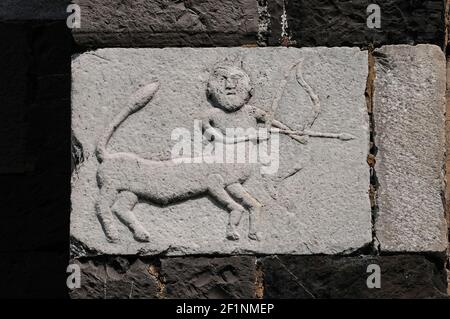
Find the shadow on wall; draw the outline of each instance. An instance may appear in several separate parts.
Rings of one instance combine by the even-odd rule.
[[[2,188],[2,199],[0,203],[0,211],[3,216],[0,225],[0,272],[7,275],[0,278],[0,297],[67,298],[66,269],[68,262],[70,207],[70,120],[71,54],[74,47],[71,33],[64,21],[37,21],[31,22],[0,23],[0,41],[2,45],[0,52],[0,80],[0,135],[1,139],[0,168],[0,184]]]

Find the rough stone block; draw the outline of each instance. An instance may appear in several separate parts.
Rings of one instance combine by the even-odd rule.
[[[436,44],[443,47],[445,40],[445,0],[418,1],[402,0],[319,0],[315,1],[307,0],[292,0],[284,1],[285,5],[283,7],[283,0],[268,1],[271,18],[271,32],[269,43],[275,45],[285,42],[289,36],[291,45],[298,46],[357,46],[366,47],[372,44],[377,46],[385,44],[408,44],[427,43]],[[381,28],[371,28],[367,27],[367,19],[369,15],[366,10],[371,3],[379,5],[381,12]],[[286,22],[284,30],[282,29],[284,8],[286,13]]]
[[[446,75],[447,73],[446,94],[446,102],[447,100],[446,109],[446,121],[445,125],[446,129],[446,142],[447,148],[446,147],[447,154],[445,169],[446,167],[446,184],[445,195],[446,209],[445,209],[447,220],[447,224],[450,233],[450,63],[448,60],[447,64]],[[449,288],[450,290],[450,285]]]
[[[152,299],[157,297],[159,290],[158,281],[152,273],[152,265],[140,260],[130,261],[120,257],[112,257],[95,260],[75,260],[70,263],[80,265],[81,275],[81,286],[70,291],[70,297],[73,299]]]
[[[34,20],[59,20],[66,19],[69,13],[66,13],[67,7],[71,2],[71,0],[2,0],[0,3],[0,21]]]
[[[381,251],[398,252],[444,252],[447,247],[447,230],[444,216],[443,199],[443,177],[445,145],[445,112],[446,68],[445,56],[437,46],[430,45],[400,46],[386,46],[375,52],[377,57],[375,69],[376,73],[374,99],[375,141],[378,148],[376,170],[379,184],[378,191],[378,204],[379,208],[376,224],[376,234],[381,246]]]
[[[158,0],[154,1],[142,0],[133,0],[125,2],[121,0],[106,1],[90,0],[74,0],[81,7],[81,28],[74,30],[74,38],[78,44],[91,47],[104,47],[125,46],[132,47],[149,46],[153,47],[176,46],[236,46],[244,44],[256,44],[258,29],[258,10],[257,1],[251,0],[226,0],[222,1],[210,0],[191,0],[187,1],[169,0]]]
[[[354,257],[320,256],[283,256],[267,257],[262,260],[264,275],[264,298],[358,298],[446,298],[446,272],[442,264],[437,264],[423,256],[404,255],[402,256],[372,256]],[[378,265],[380,269],[380,288],[368,288],[367,280],[370,275],[374,274],[373,270],[367,271],[369,265]]]
[[[74,171],[72,182],[71,234],[82,246],[79,251],[88,254],[134,254],[149,255],[163,252],[169,255],[257,253],[315,254],[349,253],[371,243],[371,211],[369,197],[369,170],[366,162],[369,145],[368,115],[364,93],[368,71],[367,53],[355,48],[221,48],[211,49],[173,48],[169,49],[104,49],[83,54],[73,59],[72,118],[73,132],[83,151],[85,160]],[[282,133],[266,132],[264,127],[282,127]],[[221,157],[220,150],[227,158]]]
[[[205,258],[207,257],[166,258],[161,261],[161,274],[165,279],[165,291],[164,296],[167,298],[192,298],[197,299],[201,298],[214,299],[246,298],[247,299],[255,298],[256,266],[256,257],[241,257]]]

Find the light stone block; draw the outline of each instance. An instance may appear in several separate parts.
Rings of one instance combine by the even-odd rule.
[[[447,234],[442,196],[443,192],[443,182],[445,146],[445,111],[446,63],[444,54],[437,46],[429,45],[408,46],[404,45],[384,46],[375,52],[376,60],[375,72],[376,72],[374,100],[375,140],[378,149],[376,169],[379,184],[378,191],[378,210],[376,225],[376,235],[379,241],[381,251],[390,252],[444,252],[447,246]]]
[[[167,48],[163,49],[104,49],[85,53],[73,58],[72,129],[82,151],[84,160],[74,170],[72,181],[71,248],[75,255],[105,254],[172,255],[199,254],[326,254],[349,253],[372,243],[371,209],[369,198],[369,168],[366,162],[369,149],[369,122],[364,92],[368,73],[367,52],[354,48]],[[261,155],[257,161],[214,163],[207,162],[206,149],[223,150],[227,153],[239,144],[247,150],[256,145]],[[192,146],[190,141],[211,133],[215,139],[204,139],[192,147],[198,163],[188,163],[175,160],[173,154],[184,138],[176,135],[183,130],[189,134],[183,146]],[[249,131],[232,134],[225,128],[259,129],[280,126],[284,132],[257,136]]]

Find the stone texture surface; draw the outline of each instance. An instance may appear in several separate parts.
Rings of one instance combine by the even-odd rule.
[[[445,221],[442,196],[443,190],[443,170],[445,146],[445,57],[437,46],[428,45],[408,46],[386,46],[377,51],[376,72],[374,100],[375,140],[378,149],[376,170],[379,183],[378,192],[378,200],[379,210],[376,223],[376,234],[381,246],[381,251],[398,252],[402,251],[413,252],[444,252],[447,247],[447,230]]]
[[[446,96],[446,119],[445,123],[446,133],[446,148],[447,154],[445,167],[446,169],[446,177],[445,200],[445,205],[446,203],[445,209],[447,220],[447,224],[450,233],[450,62],[447,62],[447,73]]]
[[[445,202],[445,210],[447,222],[448,232],[448,236],[450,236],[450,62],[447,61],[447,69],[446,100],[447,101],[446,108],[446,120],[445,124],[446,132],[446,163],[445,165],[446,173]],[[447,262],[448,284],[448,294],[450,295],[450,242],[449,243],[447,254]]]
[[[450,297],[450,270],[447,266],[447,285],[448,283],[447,289],[447,293]],[[449,261],[449,259],[447,262],[448,265]]]
[[[435,262],[423,256],[405,255],[399,256],[367,256],[355,257],[321,256],[283,256],[267,257],[262,259],[264,275],[264,298],[393,298],[446,298],[446,274],[442,262]],[[367,273],[367,267],[372,264],[380,265],[381,274],[381,288],[368,289],[366,282],[367,278],[373,272]]]
[[[67,293],[65,268],[68,260],[68,180],[70,85],[70,59],[71,43],[65,23],[29,22],[29,20],[61,20],[65,18],[67,1],[47,0],[2,0],[0,4],[0,36],[4,45],[0,51],[2,75],[0,88],[2,152],[0,156],[0,177],[2,193],[0,208],[4,218],[0,228],[0,273],[8,275],[0,278],[0,298],[64,297]],[[346,258],[321,256],[311,257],[280,257],[283,265],[264,259],[266,297],[275,296],[310,297],[298,283],[304,284],[317,297],[442,297],[443,266],[422,256],[405,256]],[[81,289],[72,293],[72,298],[161,298],[165,293],[176,298],[186,296],[204,298],[226,296],[252,298],[254,257],[207,258],[164,258],[162,262],[166,267],[163,272],[167,277],[167,287],[162,291],[159,262],[152,259],[137,260],[133,257],[102,257],[94,260],[80,259],[85,282]],[[247,17],[252,22],[250,29],[239,24],[234,30],[240,31],[223,35],[218,27],[211,32],[201,27],[183,34],[192,24],[179,21],[180,30],[166,38],[165,29],[148,43],[148,34],[129,33],[125,30],[136,30],[129,18],[127,27],[118,26],[120,35],[88,33],[75,35],[80,43],[93,46],[100,45],[196,45],[200,46],[254,44],[256,36],[253,4],[248,12],[237,11],[221,16],[222,8],[217,8],[219,13],[210,13],[211,1],[199,15],[199,25],[213,16],[219,20],[231,16]],[[438,1],[404,1],[408,8],[401,5],[387,7],[389,28],[383,23],[383,31],[372,38],[377,43],[406,42],[410,43],[429,42],[440,44],[441,26],[434,23],[440,18],[441,10]],[[317,9],[322,14],[307,17],[292,24],[314,20],[322,27],[302,35],[303,41],[296,45],[343,44],[342,40],[362,46],[369,42],[357,40],[361,34],[351,26],[354,21],[361,22],[361,16],[344,14],[349,19],[333,23],[341,28],[329,28],[321,34],[326,19],[322,12],[332,12],[331,17],[337,17],[329,3],[325,4],[331,11],[323,10],[317,1],[314,7],[304,11],[307,15]],[[368,291],[364,285],[366,276],[365,269],[368,261],[381,262],[384,275],[382,291]],[[72,138],[73,169],[79,166],[93,154],[83,153],[82,144]],[[287,43],[280,40],[281,28],[278,16],[272,16],[272,44]],[[333,3],[343,12],[357,12],[342,1]],[[167,25],[172,12],[184,14],[187,10],[175,8],[162,23]],[[347,24],[352,36],[342,34],[335,36],[334,31],[346,29]],[[99,8],[85,7],[93,13],[90,18],[94,20]],[[92,248],[74,240],[76,249]],[[404,16],[390,19],[402,11]],[[269,1],[269,5],[277,5],[276,1]],[[314,39],[307,35],[320,34]],[[293,40],[298,36],[293,29]],[[364,273],[363,282],[358,275]],[[187,12],[192,18],[195,13]],[[232,29],[228,23],[226,30]]]
[[[131,261],[127,259],[119,257],[106,257],[96,260],[75,260],[70,263],[80,265],[81,275],[81,287],[70,290],[70,297],[73,299],[152,299],[157,297],[159,291],[158,280],[152,273],[152,269],[153,265],[149,262],[144,262],[138,259]]]
[[[291,45],[298,46],[357,46],[366,47],[370,44],[380,45],[387,44],[406,44],[429,43],[436,44],[443,47],[445,40],[445,11],[444,0],[419,1],[399,0],[320,0],[316,1],[304,0],[290,0],[285,2],[287,17],[287,33],[290,38]],[[283,6],[283,0],[268,1],[271,18],[271,35],[269,41],[270,45],[277,45],[283,43],[281,26],[282,22]],[[370,4],[378,4],[381,9],[381,29],[368,29],[366,22],[368,15],[365,11]]]
[[[355,48],[288,49],[284,48],[241,48],[187,49],[105,49],[81,55],[73,59],[72,120],[73,132],[83,149],[85,161],[75,169],[72,180],[71,236],[77,241],[73,247],[77,254],[134,254],[149,255],[162,252],[172,255],[192,254],[271,253],[291,253],[304,254],[350,252],[371,243],[371,215],[368,191],[369,173],[366,161],[369,141],[368,119],[364,94],[367,75],[367,53]],[[300,130],[305,127],[317,132],[351,134],[355,139],[345,141],[334,138],[310,138],[306,145],[286,135],[279,136],[279,169],[263,176],[258,166],[245,164],[175,164],[171,159],[171,150],[179,141],[170,137],[175,128],[183,128],[193,134],[196,119],[206,119],[220,130],[224,127],[252,128],[257,124],[250,104],[256,106],[293,129]],[[211,72],[226,59],[234,60],[237,77],[247,72],[253,89],[251,98],[240,111],[227,113],[209,103],[206,92]],[[251,201],[257,233],[249,225],[248,203],[237,231],[241,240],[229,240],[229,209],[235,207],[235,203],[224,207],[222,194],[225,186],[237,179],[245,181],[244,188],[259,202]],[[113,132],[103,164],[99,166],[102,155],[95,152],[100,136],[106,132]],[[154,97],[135,104],[144,106],[138,113],[126,116],[128,98],[139,99],[147,94]],[[239,99],[242,94],[248,98],[242,86],[236,86],[231,97]],[[277,110],[271,106],[277,92],[281,92]],[[224,178],[224,184],[213,177],[216,172]],[[159,89],[154,93],[155,85],[144,86],[159,80]],[[299,60],[303,60],[302,66],[288,70]],[[116,160],[108,154],[121,153]],[[280,88],[286,72],[286,86]],[[118,116],[125,120],[117,127]],[[258,202],[264,206],[257,213]],[[315,111],[320,102],[320,113]]]
[[[136,257],[106,256],[71,261],[81,266],[81,288],[72,290],[69,296],[74,299],[155,299],[194,299],[239,298],[254,299],[258,290],[258,280],[262,281],[261,297],[266,299],[277,298],[291,298],[295,299],[316,298],[446,298],[447,283],[446,278],[447,274],[442,260],[433,259],[417,255],[371,256],[348,257],[338,256],[263,256],[259,261],[261,278],[258,279],[256,257],[246,256],[214,257],[165,257],[160,260],[150,258],[136,259]],[[381,272],[381,289],[368,289],[366,281],[371,272],[367,272],[368,265],[379,265]]]
[[[256,257],[244,256],[218,257],[206,257],[162,258],[160,261],[152,258],[136,259],[136,257],[104,256],[93,258],[81,258],[70,263],[79,265],[81,269],[81,288],[70,290],[70,298],[75,299],[148,299],[161,298],[203,299],[232,298],[255,298],[255,279]]]
[[[58,20],[65,19],[68,15],[66,12],[67,7],[71,2],[71,0],[2,0],[0,3],[0,21],[34,20]]]
[[[241,257],[224,257],[220,258],[214,257],[206,257],[166,258],[161,261],[161,274],[165,279],[165,291],[164,296],[167,298],[219,299],[242,298],[250,299],[255,298],[255,279],[256,257],[243,256]]]
[[[74,36],[78,44],[93,47],[109,47],[120,46],[124,47],[149,46],[153,47],[174,46],[238,46],[244,44],[256,44],[258,29],[258,16],[257,1],[249,0],[227,0],[219,2],[215,0],[191,0],[187,1],[171,0],[158,0],[154,1],[140,0],[123,1],[119,0],[108,1],[88,0],[75,0],[74,2],[81,6],[82,20],[81,28],[74,30]]]

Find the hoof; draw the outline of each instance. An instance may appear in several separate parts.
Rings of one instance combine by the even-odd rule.
[[[149,242],[150,240],[150,235],[147,231],[143,230],[138,230],[134,233],[134,237],[136,241],[143,242]]]
[[[235,241],[239,240],[240,238],[239,234],[236,232],[228,232],[227,235],[227,239]]]
[[[116,231],[109,231],[106,236],[108,242],[112,243],[116,243],[120,241],[119,238],[119,233]]]
[[[107,239],[108,242],[113,243],[118,243],[120,241],[118,237],[114,237],[108,236]]]
[[[260,234],[256,232],[251,232],[251,234],[250,232],[248,236],[249,238],[249,239],[257,241],[259,241],[261,238]]]

